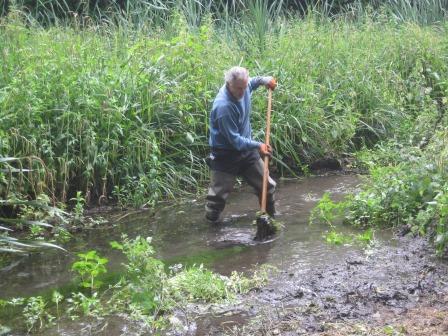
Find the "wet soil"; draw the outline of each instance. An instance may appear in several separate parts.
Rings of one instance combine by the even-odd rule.
[[[351,253],[341,262],[318,267],[304,274],[300,270],[293,267],[283,271],[271,281],[269,285],[243,298],[241,304],[233,308],[235,319],[227,312],[220,316],[207,316],[197,319],[199,334],[204,335],[448,335],[448,270],[447,263],[434,258],[432,248],[424,239],[405,237],[396,239],[394,247],[379,244],[363,251]]]

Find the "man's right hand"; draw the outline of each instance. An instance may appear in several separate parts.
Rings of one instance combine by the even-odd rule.
[[[265,145],[267,144],[262,143],[259,147],[260,154],[263,156],[267,156],[265,155],[271,156],[272,154],[272,147],[269,145]]]
[[[266,76],[268,77],[263,77],[264,85],[265,85],[267,89],[274,90],[276,89],[277,83],[275,78],[271,76]]]

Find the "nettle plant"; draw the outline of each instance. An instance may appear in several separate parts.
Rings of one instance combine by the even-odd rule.
[[[76,197],[75,197],[70,200],[75,202],[74,204],[73,210],[74,220],[79,222],[83,220],[84,218],[84,209],[86,202],[85,198],[82,196],[82,192],[81,191],[77,191],[76,193]]]
[[[102,281],[97,278],[108,271],[105,266],[109,260],[107,258],[103,258],[98,255],[96,251],[92,250],[85,253],[78,253],[79,260],[73,263],[72,268],[73,271],[77,272],[81,280],[81,286],[90,289],[92,293],[102,285]]]

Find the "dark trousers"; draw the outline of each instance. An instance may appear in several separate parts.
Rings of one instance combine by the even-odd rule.
[[[222,150],[213,150],[207,162],[211,169],[211,180],[206,199],[206,203],[205,207],[207,220],[217,221],[221,213],[224,209],[227,199],[234,186],[237,176],[241,176],[254,189],[254,193],[258,196],[259,202],[261,202],[261,198],[263,179],[263,173],[264,163],[257,150],[240,152],[236,151]],[[267,201],[266,210],[269,215],[274,216],[275,212],[275,197],[274,197],[276,185],[275,181],[269,177],[268,180]]]

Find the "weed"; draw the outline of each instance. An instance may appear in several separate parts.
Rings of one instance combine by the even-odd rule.
[[[373,241],[374,237],[374,230],[371,228],[370,228],[361,233],[356,235],[356,238],[359,242],[364,243],[369,243]]]
[[[46,306],[46,302],[44,300],[40,295],[36,297],[30,297],[27,302],[23,310],[23,315],[25,318],[26,325],[28,326],[28,333],[34,328],[41,329],[45,326],[50,325],[55,318],[45,310]]]
[[[324,236],[326,240],[326,242],[332,244],[336,245],[340,245],[347,244],[352,242],[352,237],[337,232],[333,230],[332,230]]]
[[[96,251],[92,250],[85,253],[78,253],[79,261],[74,262],[71,269],[79,274],[81,281],[81,286],[85,287],[90,289],[92,293],[102,285],[102,281],[97,278],[102,274],[106,273],[106,269],[105,265],[108,261],[108,259],[98,256]]]
[[[329,192],[324,194],[315,207],[312,209],[309,220],[310,224],[315,223],[313,222],[319,221],[327,224],[332,227],[333,227],[335,220],[343,217],[346,207],[346,202],[340,202],[336,203],[331,200]]]
[[[71,297],[66,300],[70,305],[67,311],[68,316],[73,320],[79,318],[79,313],[85,316],[101,316],[103,312],[103,306],[100,301],[98,297],[97,291],[90,296],[87,296],[79,291],[78,293],[72,293]]]
[[[75,204],[73,209],[74,219],[79,222],[83,220],[84,216],[84,208],[86,200],[82,197],[82,193],[79,191],[76,192],[76,197],[70,200],[75,202]]]

